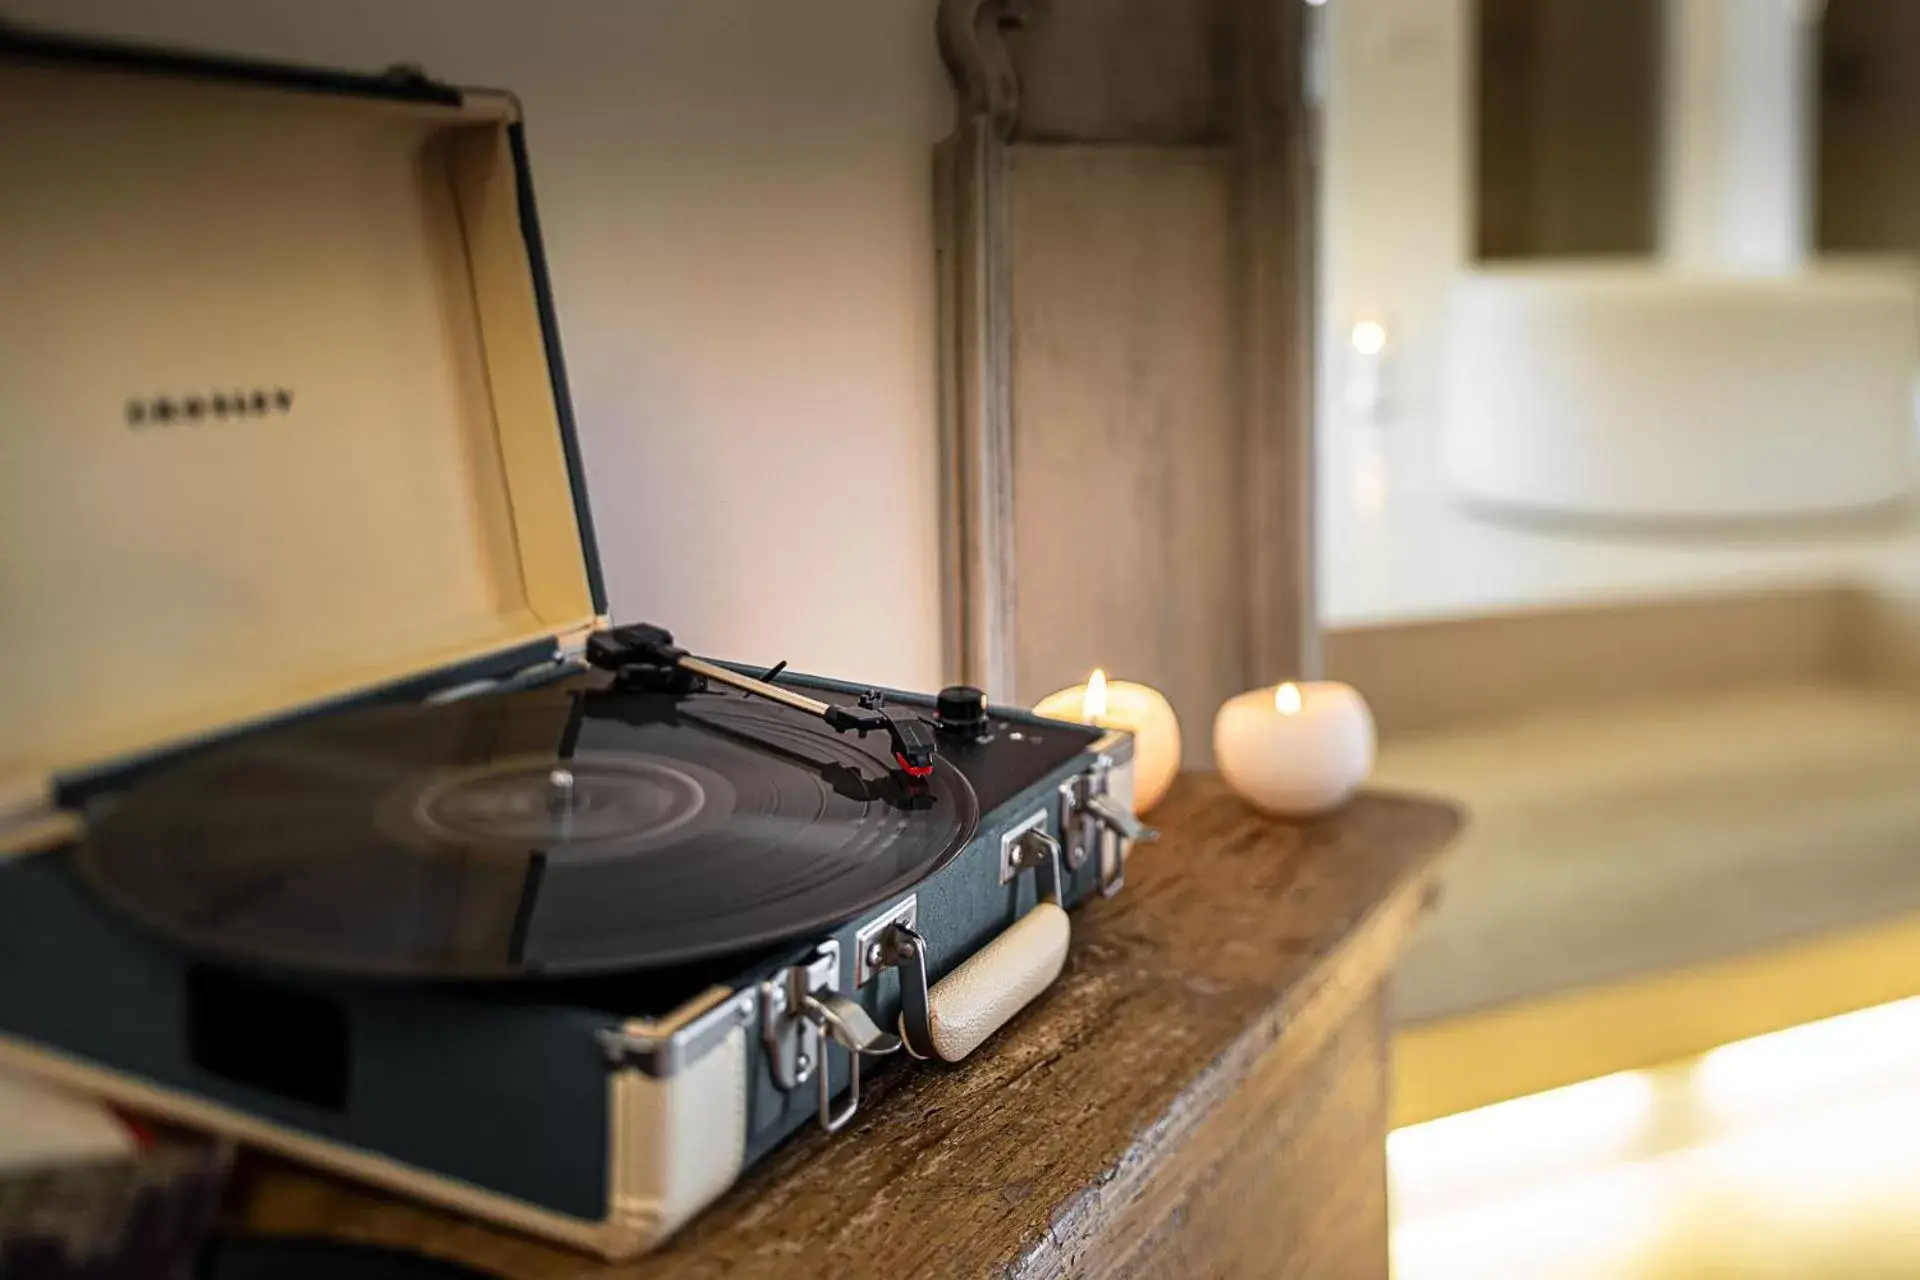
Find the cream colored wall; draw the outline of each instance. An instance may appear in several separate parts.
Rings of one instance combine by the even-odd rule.
[[[1324,422],[1343,420],[1337,410],[1355,320],[1380,319],[1388,328],[1388,409],[1393,421],[1430,416],[1436,406],[1445,299],[1454,273],[1469,257],[1472,205],[1471,0],[1339,0],[1324,7],[1322,59],[1324,94],[1319,200]]]
[[[359,68],[417,61],[439,78],[513,88],[527,106],[529,144],[614,615],[669,624],[687,643],[712,652],[910,686],[936,684],[940,673],[934,312],[929,153],[951,118],[934,41],[933,0],[275,0],[174,0],[4,0],[5,19],[72,30]]]

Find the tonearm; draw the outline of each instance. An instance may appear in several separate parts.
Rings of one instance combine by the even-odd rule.
[[[936,741],[933,726],[924,718],[908,710],[887,706],[882,692],[867,690],[854,705],[823,701],[771,682],[786,665],[782,662],[760,679],[693,655],[674,644],[672,634],[661,628],[641,623],[594,634],[588,642],[587,658],[593,665],[613,672],[624,682],[660,688],[688,688],[696,679],[720,684],[817,717],[837,731],[864,735],[877,731],[887,733],[898,769],[910,780],[924,780],[932,774]]]

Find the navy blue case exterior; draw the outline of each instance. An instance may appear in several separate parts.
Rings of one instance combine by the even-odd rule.
[[[0,866],[0,1030],[124,1075],[239,1110],[319,1138],[367,1150],[594,1221],[606,1215],[606,1067],[595,1034],[613,1018],[565,1007],[491,1005],[392,985],[328,985],[285,979],[294,992],[313,990],[346,1020],[346,1104],[337,1110],[224,1079],[196,1063],[190,1041],[191,958],[135,931],[95,901],[66,856],[57,852],[22,857]]]
[[[338,982],[294,976],[267,979],[291,993],[311,995],[344,1022],[347,1096],[335,1107],[236,1082],[197,1062],[191,1035],[192,986],[206,966],[132,928],[95,901],[64,853],[53,851],[0,864],[0,1032],[344,1146],[361,1149],[588,1221],[607,1214],[608,1066],[601,1034],[618,1029],[621,1018],[598,1009],[402,984]],[[929,942],[930,978],[940,978],[1026,913],[1037,899],[1033,875],[998,883],[1000,834],[1039,811],[1058,836],[1058,787],[1090,765],[1090,730],[1048,726],[1089,740],[1089,748],[986,815],[966,849],[917,888],[919,929]],[[814,1089],[782,1090],[772,1080],[756,1029],[749,1039],[751,1081],[744,1155],[750,1164],[815,1117]],[[810,953],[825,938],[813,938],[744,967],[726,984],[739,991]],[[892,1026],[899,1012],[898,977],[888,971],[856,995],[882,1026]],[[853,989],[854,933],[884,905],[838,928],[844,991]],[[1097,859],[1066,875],[1069,906],[1098,891]],[[836,1047],[827,1056],[835,1096],[847,1086],[847,1054]],[[1039,728],[1036,718],[996,709],[995,717]],[[846,691],[850,686],[790,678],[785,683]]]

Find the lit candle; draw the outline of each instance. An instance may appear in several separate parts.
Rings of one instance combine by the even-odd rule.
[[[1226,780],[1250,805],[1279,816],[1306,816],[1325,812],[1343,803],[1372,771],[1375,753],[1375,727],[1368,705],[1354,689],[1338,682],[1309,682],[1248,691],[1223,704],[1214,723],[1215,763]]]
[[[1166,698],[1150,686],[1124,681],[1108,681],[1103,672],[1095,669],[1087,683],[1051,693],[1033,709],[1040,716],[1129,731],[1134,737],[1134,809],[1144,814],[1163,797],[1179,771],[1181,752],[1180,728],[1174,712]]]

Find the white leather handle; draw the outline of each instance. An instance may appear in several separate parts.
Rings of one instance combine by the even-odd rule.
[[[1067,913],[1057,903],[1042,900],[1020,920],[930,988],[928,1002],[932,1046],[940,1059],[950,1063],[961,1061],[1055,980],[1063,968],[1069,945],[1070,925]]]

